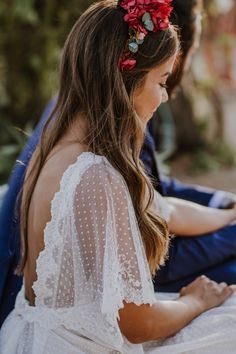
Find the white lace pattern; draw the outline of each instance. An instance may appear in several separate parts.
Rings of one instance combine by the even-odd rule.
[[[94,340],[116,348],[121,348],[123,344],[123,339],[117,323],[118,310],[123,307],[123,301],[136,303],[137,305],[155,302],[153,286],[140,234],[128,189],[122,177],[109,163],[105,158],[91,153],[84,153],[65,172],[60,184],[60,191],[56,193],[52,203],[51,210],[52,219],[46,226],[44,235],[45,243],[45,248],[41,253],[37,261],[37,270],[38,278],[33,286],[36,296],[36,308],[46,309],[48,314],[47,328],[53,328],[60,323],[70,330],[74,330]],[[40,318],[37,314],[37,321],[45,326],[45,315]]]
[[[46,226],[44,234],[45,247],[37,259],[37,280],[33,286],[36,296],[36,307],[30,306],[24,298],[24,287],[18,295],[15,308],[5,321],[0,333],[0,354],[9,354],[141,354],[145,353],[154,354],[234,354],[236,346],[235,332],[236,328],[236,295],[232,296],[224,305],[206,312],[197,318],[174,336],[162,341],[155,341],[140,345],[131,344],[122,336],[117,322],[119,309],[123,307],[123,301],[132,302],[138,305],[146,303],[152,304],[156,302],[153,286],[131,198],[126,184],[123,178],[110,164],[106,158],[88,152],[80,155],[75,163],[66,170],[61,180],[60,189],[55,195],[51,205],[51,220]],[[158,211],[167,209],[160,196],[154,200]],[[168,299],[167,293],[161,298]]]

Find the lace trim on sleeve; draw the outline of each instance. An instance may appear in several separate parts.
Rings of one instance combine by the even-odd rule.
[[[131,198],[126,184],[123,178],[110,164],[104,157],[88,153],[84,153],[78,157],[76,164],[71,165],[65,172],[60,183],[60,191],[56,193],[51,205],[51,220],[46,226],[44,234],[45,240],[45,248],[40,254],[37,261],[37,272],[38,278],[33,287],[36,297],[36,307],[42,307],[48,310],[47,321],[52,325],[62,324],[67,328],[72,329],[97,342],[116,347],[122,346],[124,341],[117,322],[119,309],[123,308],[123,301],[132,302],[138,305],[156,302],[152,281],[146,257]]]
[[[67,193],[69,183],[71,183],[71,179],[76,169],[76,178],[79,180],[85,171],[94,163],[101,163],[102,157],[95,155],[90,152],[85,152],[78,156],[77,160],[74,164],[70,165],[64,173],[60,182],[60,187],[59,191],[55,193],[54,197],[51,203],[51,219],[47,224],[44,231],[44,242],[45,246],[43,251],[38,256],[36,268],[37,278],[32,287],[36,296],[35,302],[36,306],[44,306],[51,307],[53,306],[52,299],[55,288],[54,282],[58,271],[58,264],[61,253],[62,246],[65,241],[61,232],[64,227],[62,220],[66,209],[68,208],[68,204],[71,193]],[[79,164],[80,168],[76,168]]]

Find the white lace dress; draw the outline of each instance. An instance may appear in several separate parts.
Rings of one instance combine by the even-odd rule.
[[[15,308],[6,320],[0,333],[0,354],[74,354],[125,353],[129,354],[154,353],[213,353],[236,353],[236,300],[233,296],[223,306],[209,311],[195,320],[175,336],[163,341],[152,342],[144,345],[135,345],[128,342],[121,333],[117,322],[118,311],[123,305],[123,301],[133,302],[137,305],[147,303],[152,304],[156,301],[151,278],[134,211],[128,189],[122,177],[109,163],[106,158],[87,152],[80,155],[75,163],[65,171],[60,184],[60,191],[55,194],[51,209],[52,218],[45,228],[45,248],[41,253],[37,261],[37,280],[33,285],[36,296],[36,307],[29,306],[24,297],[24,288],[18,295]],[[164,203],[159,209],[166,209],[166,216],[169,215]],[[176,295],[163,294],[165,299]],[[162,200],[157,198],[157,203],[161,204]]]

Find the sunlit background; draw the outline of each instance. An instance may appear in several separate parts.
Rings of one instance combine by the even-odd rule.
[[[172,159],[170,173],[184,181],[197,183],[220,188],[236,192],[236,169],[235,165],[236,157],[236,0],[204,0],[203,29],[200,48],[196,54],[190,72],[184,79],[181,92],[171,104],[175,124],[176,140],[175,150],[179,154]]]
[[[164,172],[180,178],[184,181],[204,184],[236,192],[236,40],[236,0],[205,0],[205,7],[203,15],[203,32],[200,48],[195,57],[192,66],[176,96],[163,113],[160,122],[158,158]],[[92,1],[80,0],[13,0],[0,2],[0,185],[6,183],[18,155],[32,131],[48,101],[57,92],[58,65],[61,49],[67,34],[77,17]]]

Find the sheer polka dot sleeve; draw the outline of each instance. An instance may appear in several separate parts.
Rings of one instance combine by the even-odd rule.
[[[46,226],[44,236],[45,248],[41,253],[37,261],[37,280],[33,285],[36,296],[36,305],[41,308],[57,309],[49,312],[48,325],[59,323],[65,328],[91,339],[99,343],[105,343],[110,348],[122,348],[124,340],[118,325],[118,310],[123,307],[123,301],[132,302],[138,305],[145,303],[151,304],[156,302],[151,277],[130,195],[126,183],[122,177],[111,165],[105,157],[86,152],[79,156],[76,162],[65,171],[60,184],[60,191],[56,193],[51,206],[52,219]]]
[[[105,163],[91,166],[84,174],[76,188],[73,207],[74,223],[76,229],[73,250],[73,260],[75,273],[75,295],[79,302],[95,305],[97,311],[104,320],[109,318],[112,323],[113,330],[117,329],[118,310],[123,306],[123,301],[139,304],[155,302],[152,282],[134,211],[128,189],[121,175],[109,165]]]

